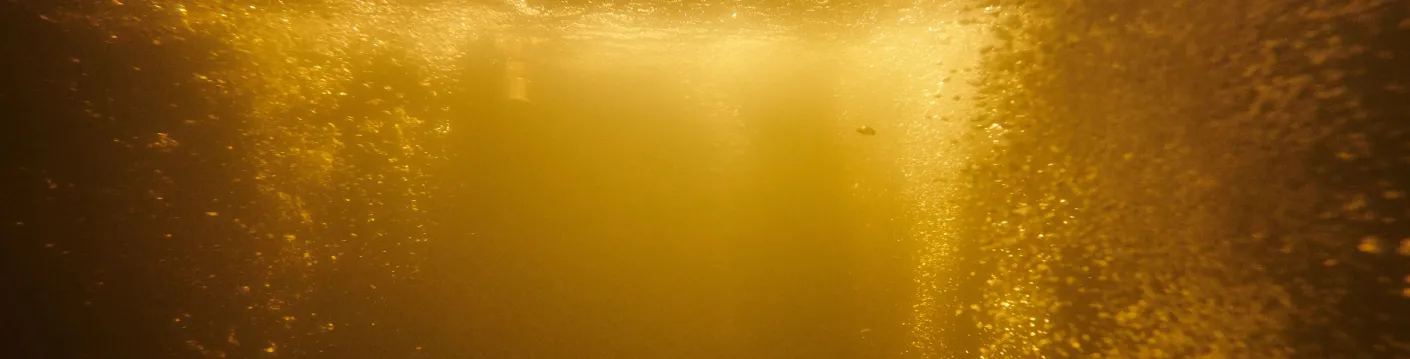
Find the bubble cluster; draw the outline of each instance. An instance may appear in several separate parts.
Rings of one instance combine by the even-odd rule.
[[[1382,279],[1403,276],[1407,258],[1387,255],[1379,238],[1404,236],[1405,203],[1380,194],[1403,190],[1405,143],[1404,106],[1377,100],[1400,96],[1393,44],[1405,37],[1394,5],[1377,1],[1294,3],[1270,1],[1200,2],[996,1],[991,30],[998,42],[985,56],[975,106],[1003,129],[992,133],[994,145],[977,155],[965,208],[967,242],[979,252],[962,258],[984,280],[977,322],[986,338],[975,345],[981,357],[1255,357],[1260,358],[1404,355],[1407,335],[1395,325],[1408,304],[1397,293],[1404,284]]]

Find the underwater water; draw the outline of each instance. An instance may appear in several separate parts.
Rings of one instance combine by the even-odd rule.
[[[0,4],[0,44],[7,54],[0,104],[6,114],[0,217],[7,297],[5,349],[19,358],[1410,358],[1410,90],[1410,3],[1384,0],[1270,1],[961,0],[957,1],[197,0],[67,0]]]

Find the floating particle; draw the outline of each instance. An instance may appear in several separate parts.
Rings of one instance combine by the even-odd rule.
[[[150,148],[168,151],[180,145],[176,140],[172,139],[168,133],[157,133],[155,140],[147,144],[147,147]]]
[[[1377,254],[1381,252],[1380,243],[1379,239],[1375,237],[1364,237],[1358,247],[1358,249],[1362,252],[1374,254]]]
[[[856,129],[856,132],[863,135],[867,135],[871,136],[876,134],[876,131],[872,128],[868,126],[861,126]]]

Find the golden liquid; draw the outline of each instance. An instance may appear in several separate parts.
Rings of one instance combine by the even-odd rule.
[[[24,8],[72,44],[53,47],[75,65],[34,76],[73,79],[71,103],[92,118],[123,128],[111,141],[132,149],[133,177],[106,186],[137,189],[113,248],[148,248],[131,258],[75,236],[50,235],[49,247],[75,247],[129,267],[87,258],[94,272],[143,279],[109,291],[167,293],[104,309],[137,308],[133,333],[154,333],[140,345],[113,339],[76,352],[141,357],[157,351],[202,357],[393,358],[1240,358],[1381,357],[1410,351],[1405,330],[1394,329],[1407,305],[1404,156],[1400,74],[1394,69],[1403,6],[1375,0],[1294,4],[1271,1],[1112,3],[1096,1],[745,2],[201,1],[157,0]],[[80,294],[86,305],[128,294]],[[64,225],[51,223],[25,233],[55,233]],[[46,174],[51,190],[70,180]],[[83,273],[85,286],[111,286]],[[124,332],[100,326],[84,335]]]

